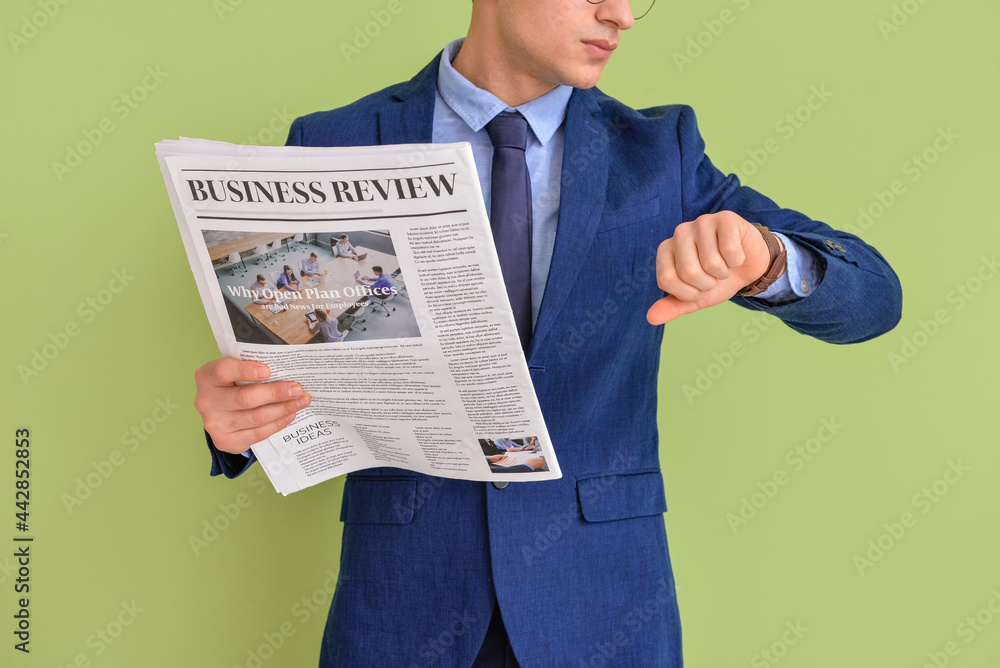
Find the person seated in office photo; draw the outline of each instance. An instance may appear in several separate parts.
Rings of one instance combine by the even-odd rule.
[[[338,326],[337,320],[330,320],[326,312],[321,309],[315,309],[313,312],[317,319],[315,323],[309,322],[308,316],[306,316],[307,321],[310,332],[318,335],[315,340],[317,343],[329,343],[342,341],[346,335],[346,332],[340,332]]]
[[[533,472],[543,470],[545,465],[543,457],[538,456],[525,459],[516,459],[508,455],[495,455],[487,457],[492,472],[507,473]]]
[[[271,303],[276,300],[273,298],[268,298],[263,296],[265,290],[269,289],[266,282],[266,278],[262,275],[258,274],[255,282],[251,284],[248,288],[254,298],[253,303],[262,305]]]
[[[339,241],[336,244],[333,250],[335,257],[347,257],[357,259],[358,255],[353,245],[349,242],[348,235],[342,234]]]
[[[368,285],[371,293],[378,297],[383,298],[395,294],[397,290],[390,280],[384,275],[382,266],[376,265],[371,268],[375,278],[370,278],[367,276],[355,279],[358,284]]]
[[[290,266],[284,264],[283,273],[278,277],[277,286],[279,289],[283,287],[292,290],[297,290],[299,286],[299,283],[295,276],[293,271]]]
[[[532,446],[524,445],[526,446],[519,445],[511,439],[505,437],[503,438],[494,439],[494,445],[499,449],[508,452],[518,452],[533,449]]]
[[[313,251],[308,258],[301,259],[301,269],[300,273],[303,278],[310,275],[320,276],[322,273],[319,268],[318,259],[318,255]]]

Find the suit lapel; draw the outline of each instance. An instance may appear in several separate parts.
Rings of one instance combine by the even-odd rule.
[[[440,54],[420,72],[397,90],[393,97],[394,103],[378,111],[379,144],[431,143],[433,136],[433,120],[438,67]]]
[[[603,212],[608,178],[608,142],[607,129],[599,118],[601,113],[592,92],[578,89],[572,93],[567,111],[565,138],[561,177],[560,206],[556,238],[546,286],[532,338],[529,359],[540,347],[556,322],[561,308],[577,280],[584,258],[593,242],[595,233]]]

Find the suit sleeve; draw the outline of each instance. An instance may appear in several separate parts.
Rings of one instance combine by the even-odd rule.
[[[786,304],[772,305],[753,298],[733,297],[733,301],[746,308],[767,312],[778,317],[794,330],[830,343],[843,344],[866,341],[891,330],[901,318],[902,296],[900,283],[895,273],[879,252],[854,235],[842,232],[793,210],[781,208],[767,197],[741,184],[735,175],[726,175],[716,168],[705,153],[705,144],[698,130],[694,111],[685,105],[681,110],[678,122],[679,145],[681,150],[683,220],[690,221],[703,214],[729,210],[737,213],[750,222],[765,225],[813,251],[819,260],[820,284],[806,297]]]
[[[303,117],[296,118],[290,127],[288,136],[286,140],[286,146],[302,146],[302,135]]]
[[[210,435],[205,430],[205,438],[212,457],[212,463],[210,475],[216,476],[221,474],[230,479],[237,477],[247,470],[253,463],[257,461],[255,454],[251,451],[249,457],[242,454],[233,454],[221,451],[215,447]]]

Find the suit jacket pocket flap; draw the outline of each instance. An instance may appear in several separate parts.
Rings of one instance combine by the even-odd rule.
[[[661,514],[667,511],[662,475],[658,471],[641,473],[604,475],[577,480],[577,485],[582,513],[586,520],[592,522],[608,521],[643,516]]]
[[[402,524],[412,522],[416,498],[416,479],[369,479],[348,477],[345,483],[340,520],[346,523]]]

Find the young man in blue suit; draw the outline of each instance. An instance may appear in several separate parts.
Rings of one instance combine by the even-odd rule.
[[[439,479],[389,467],[348,475],[341,509],[344,526],[341,575],[324,635],[321,666],[682,666],[680,628],[662,515],[666,506],[658,459],[656,384],[663,322],[727,301],[775,315],[796,330],[834,344],[863,341],[892,329],[901,314],[901,291],[895,275],[877,251],[852,236],[778,205],[716,169],[706,156],[692,109],[681,104],[636,111],[593,88],[633,17],[627,0],[474,0],[470,30],[412,79],[335,110],[302,117],[291,126],[289,145],[345,146],[440,141],[472,141],[489,211],[492,146],[484,126],[505,109],[519,110],[530,128],[526,154],[532,194],[531,265],[531,339],[526,354],[532,380],[564,472],[561,480],[500,485]],[[234,382],[266,380],[265,365],[223,358],[198,369],[196,404],[210,438],[214,474],[238,475],[254,460],[247,447],[286,426],[310,400],[296,382],[236,386]],[[613,313],[615,328],[598,326]],[[416,504],[417,489],[433,489]]]

